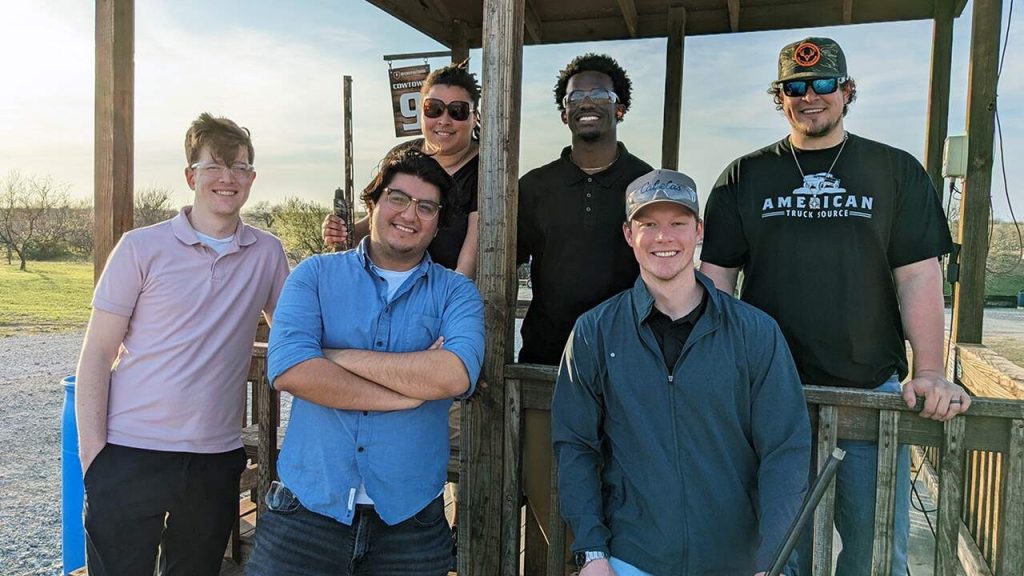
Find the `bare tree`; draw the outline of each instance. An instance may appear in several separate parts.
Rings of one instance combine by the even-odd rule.
[[[325,247],[321,235],[321,223],[329,211],[325,206],[312,202],[308,202],[295,197],[286,198],[285,205],[281,208],[274,221],[276,232],[283,244],[287,254],[292,261],[297,262],[310,255],[324,253]]]
[[[139,189],[135,192],[134,201],[134,224],[135,228],[147,226],[166,220],[174,216],[175,212],[170,201],[170,191],[164,188],[149,187]]]
[[[68,185],[55,183],[48,177],[23,176],[19,171],[10,171],[0,186],[0,240],[20,259],[20,270],[26,270],[27,253],[57,242],[64,242],[69,223],[74,216],[68,197]]]
[[[281,204],[272,204],[265,200],[253,204],[250,208],[243,211],[242,216],[246,223],[269,232],[276,233],[276,220],[284,208]]]

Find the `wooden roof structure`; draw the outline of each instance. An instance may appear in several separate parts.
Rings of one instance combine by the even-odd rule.
[[[683,55],[685,36],[927,19],[934,21],[925,165],[941,191],[941,158],[947,127],[954,18],[963,12],[967,0],[367,0],[389,14],[452,49],[453,60],[466,59],[470,48],[482,48],[483,124],[480,157],[480,259],[476,280],[485,302],[487,353],[476,395],[462,410],[459,573],[473,575],[518,574],[520,558],[520,466],[522,408],[546,402],[513,362],[512,329],[516,298],[515,249],[523,45],[666,37],[666,83],[661,166],[675,169],[679,151]],[[134,91],[134,0],[96,0],[95,260],[96,277],[121,234],[132,227]],[[989,209],[988,200],[992,174],[996,76],[1001,28],[1002,0],[974,0],[967,113],[968,171],[961,199],[959,281],[955,284],[952,341],[981,343]],[[957,535],[948,531],[938,544],[947,558],[955,555]],[[556,551],[548,554],[547,574],[561,574],[564,558]],[[1024,521],[1013,520],[1012,534],[1024,533]],[[936,573],[952,575],[957,572],[947,562]],[[559,522],[557,500],[552,500],[552,522]],[[1014,490],[1024,491],[1017,478]]]
[[[933,19],[938,6],[949,3],[942,0],[526,0],[524,6],[524,45],[669,37],[670,20],[666,17],[671,9],[686,9],[686,36],[828,26]],[[482,48],[482,2],[478,0],[368,0],[373,4],[440,43],[451,47],[460,43],[463,26],[469,48]],[[967,0],[957,0],[952,8],[953,16],[959,16]]]

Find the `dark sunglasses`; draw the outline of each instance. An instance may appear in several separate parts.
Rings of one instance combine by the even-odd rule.
[[[845,83],[847,79],[844,77],[822,78],[800,80],[789,80],[776,83],[781,87],[783,93],[789,97],[801,97],[805,96],[809,86],[818,95],[825,95],[834,93],[841,84]]]
[[[434,98],[424,98],[422,102],[422,107],[424,116],[431,119],[440,118],[446,110],[451,119],[457,121],[464,121],[468,119],[473,109],[469,102],[461,101],[453,101],[446,104],[444,101]]]

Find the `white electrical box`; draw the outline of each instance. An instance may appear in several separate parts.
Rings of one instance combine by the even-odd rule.
[[[946,178],[963,178],[966,176],[967,162],[967,149],[968,139],[966,134],[961,135],[949,136],[945,139],[942,164],[942,176]]]

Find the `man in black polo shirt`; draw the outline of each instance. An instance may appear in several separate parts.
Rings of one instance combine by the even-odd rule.
[[[572,134],[572,145],[564,149],[557,160],[527,173],[519,181],[519,194],[517,262],[530,262],[533,298],[523,323],[520,362],[557,365],[577,316],[617,293],[631,287],[640,271],[621,230],[626,185],[653,168],[627,151],[617,140],[617,128],[631,104],[631,83],[625,72],[612,57],[589,54],[575,58],[560,74],[553,93],[562,119]],[[528,410],[524,414],[524,487],[533,512],[546,533],[550,498],[550,419],[548,413]]]

